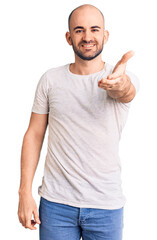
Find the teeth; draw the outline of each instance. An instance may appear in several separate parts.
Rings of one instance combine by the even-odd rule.
[[[95,45],[93,45],[83,45],[83,47],[91,47]]]

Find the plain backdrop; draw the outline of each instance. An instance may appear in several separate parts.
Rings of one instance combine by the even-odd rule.
[[[36,87],[41,76],[47,69],[74,62],[74,54],[71,46],[66,42],[65,34],[68,29],[68,16],[73,9],[80,5],[88,3],[92,4],[99,8],[103,13],[105,18],[105,25],[110,34],[109,41],[104,47],[102,55],[102,59],[111,64],[115,65],[124,53],[130,50],[134,50],[136,55],[128,61],[127,69],[137,75],[140,81],[140,90],[138,94],[132,102],[127,122],[124,128],[121,139],[119,152],[122,165],[122,188],[127,200],[124,210],[124,221],[123,240],[140,240],[157,239],[157,230],[156,232],[157,200],[156,188],[157,182],[157,145],[156,136],[157,132],[156,95],[157,84],[156,73],[157,40],[156,25],[157,20],[155,0],[144,1],[140,0],[121,0],[117,1],[111,0],[84,1],[78,0],[57,1],[49,0],[29,0],[25,1],[19,0],[6,0],[0,2],[0,22],[1,26],[0,51],[0,109],[1,113],[0,122],[0,185],[0,220],[1,236],[5,239],[25,239],[34,240],[39,239],[38,233],[38,229],[33,231],[25,228],[19,223],[17,214],[18,206],[18,192],[20,181],[20,160],[22,141],[28,125]],[[46,135],[39,162],[34,179],[33,186],[33,196],[39,205],[38,185],[41,185],[43,173],[47,144],[47,133]]]

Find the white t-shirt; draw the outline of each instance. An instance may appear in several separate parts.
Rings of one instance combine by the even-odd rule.
[[[124,206],[126,199],[122,192],[121,181],[121,165],[118,152],[119,148],[119,142],[122,130],[126,122],[129,109],[131,103],[121,103],[107,95],[107,91],[98,86],[98,81],[112,73],[113,67],[106,62],[103,70],[89,75],[80,75],[72,73],[69,69],[69,64],[47,70],[41,77],[36,90],[32,112],[43,114],[49,114],[48,124],[49,128],[47,153],[45,161],[44,174],[41,185],[38,190],[39,195],[48,200],[77,207],[84,208],[117,209]],[[139,80],[135,75],[127,71],[127,73],[136,89],[136,94],[139,89]]]

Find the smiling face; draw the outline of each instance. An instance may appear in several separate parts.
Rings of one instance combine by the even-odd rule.
[[[84,6],[80,7],[73,12],[70,21],[70,32],[66,32],[66,38],[70,46],[71,44],[76,55],[80,58],[84,60],[91,60],[97,57],[102,52],[104,44],[107,42],[108,38],[108,31],[104,31],[104,20],[102,15],[98,9],[92,6]]]

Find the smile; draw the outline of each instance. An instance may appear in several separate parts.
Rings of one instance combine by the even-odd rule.
[[[91,48],[95,46],[95,44],[93,45],[89,45],[85,44],[87,45],[81,45],[82,47],[87,49]]]

